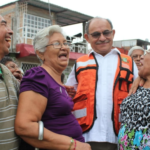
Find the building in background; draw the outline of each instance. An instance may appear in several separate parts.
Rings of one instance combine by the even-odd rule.
[[[84,30],[85,24],[88,20],[92,18],[92,16],[90,16],[77,12],[73,11],[69,9],[65,8],[52,4],[47,3],[39,0],[16,0],[15,2],[9,3],[0,7],[0,13],[6,20],[14,32],[11,43],[10,53],[9,55],[18,62],[19,66],[23,69],[24,72],[29,69],[36,66],[40,65],[40,63],[38,59],[35,54],[33,47],[33,39],[35,35],[39,30],[44,28],[53,24],[57,24],[61,26],[62,27],[75,24],[82,23],[83,25],[83,33],[84,35]],[[76,59],[86,54],[87,52],[87,44],[83,38],[81,39],[83,40],[75,40],[75,41],[71,50],[69,59],[69,64],[65,71],[64,72],[65,76],[65,80],[66,80]],[[82,34],[78,34],[73,37],[71,37],[71,40],[78,39],[82,37]]]
[[[131,39],[127,40],[122,40],[114,41],[113,44],[114,47],[118,47],[118,50],[119,48],[122,52],[124,48],[124,53],[127,54],[128,54],[128,50],[134,46],[140,46],[144,48],[146,51],[148,49],[148,45],[150,45],[150,42],[146,40],[135,39]]]

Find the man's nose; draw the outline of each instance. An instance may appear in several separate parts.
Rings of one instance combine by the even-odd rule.
[[[12,32],[11,28],[8,27],[8,29],[7,27],[9,35],[13,35],[13,30]]]
[[[140,60],[141,58],[140,54],[139,56],[138,54],[137,60]]]
[[[19,68],[15,68],[17,69],[15,71],[20,74],[21,74],[21,72]]]
[[[106,39],[106,38],[103,34],[102,32],[98,40],[101,41],[107,40]]]

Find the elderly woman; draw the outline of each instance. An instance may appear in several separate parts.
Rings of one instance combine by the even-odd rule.
[[[34,147],[37,147],[41,149],[66,150],[91,150],[89,144],[84,143],[84,139],[82,135],[82,131],[77,121],[71,112],[73,106],[73,102],[71,98],[67,93],[61,81],[61,75],[63,71],[68,65],[70,48],[62,31],[60,27],[56,25],[54,25],[41,30],[42,31],[38,32],[34,40],[34,48],[37,55],[43,63],[40,67],[36,67],[26,72],[21,82],[19,101],[18,107],[15,124],[15,130],[18,135],[26,142]],[[42,120],[44,124],[44,136],[42,141],[38,140],[39,134],[39,126],[38,121]],[[20,149],[24,149],[25,146],[24,143]],[[35,148],[29,148],[25,148],[26,150]]]
[[[128,55],[132,57],[137,66],[137,67],[139,71],[140,63],[140,59],[142,55],[143,55],[145,50],[141,47],[139,46],[135,46],[133,47],[128,51]]]
[[[139,68],[139,76],[145,80],[143,87],[138,87],[136,93],[131,95],[125,99],[123,101],[120,108],[121,112],[121,128],[119,132],[118,140],[119,148],[121,150],[126,150],[124,149],[131,150],[150,150],[150,50],[146,50],[144,55],[141,56],[141,60],[140,62],[141,64]]]

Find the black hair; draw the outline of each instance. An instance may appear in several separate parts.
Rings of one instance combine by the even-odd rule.
[[[5,58],[4,56],[0,62],[2,64],[6,65],[6,63],[12,61],[10,62],[14,62],[13,59],[12,59],[9,57],[5,56]]]

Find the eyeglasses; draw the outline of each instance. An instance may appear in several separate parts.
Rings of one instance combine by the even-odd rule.
[[[113,31],[114,30],[108,31],[110,30],[106,30],[101,33],[102,32],[94,32],[88,35],[91,35],[93,38],[98,39],[101,35],[102,33],[103,35],[103,36],[107,38],[107,37],[111,37],[110,36]]]
[[[147,55],[145,54],[150,53],[150,48],[149,50],[145,50],[144,53],[144,55]]]
[[[142,55],[136,55],[138,54],[132,56],[133,59],[141,58]]]
[[[59,42],[54,42],[54,43],[47,45],[44,47],[52,46],[56,49],[58,49],[62,48],[62,45],[66,48],[68,49],[72,47],[72,44],[70,43],[65,42],[62,44]]]

